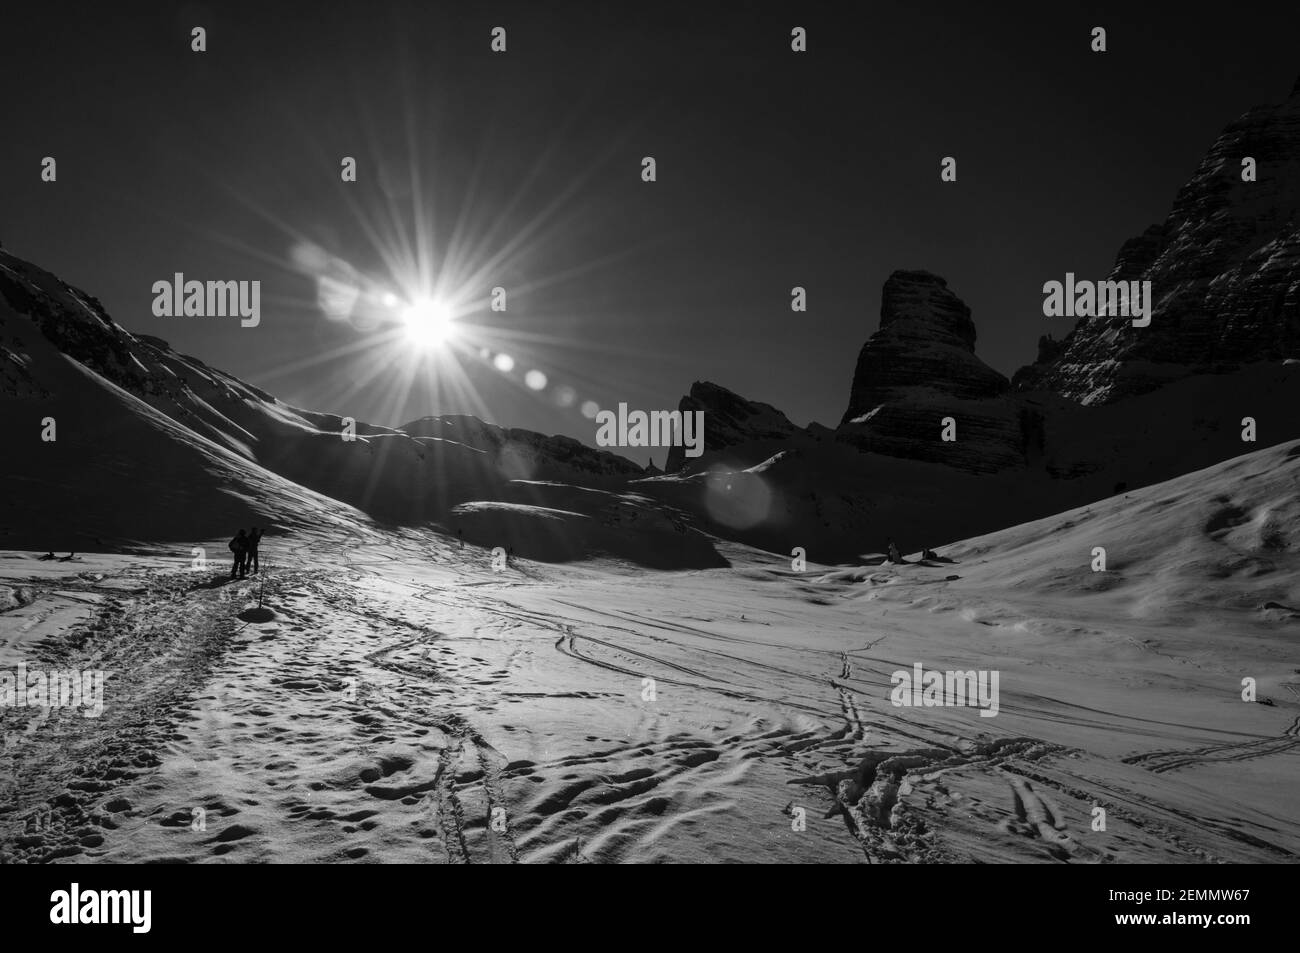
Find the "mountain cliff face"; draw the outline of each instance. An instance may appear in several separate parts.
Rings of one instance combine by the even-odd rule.
[[[1048,390],[1084,404],[1105,403],[1148,391],[1190,374],[1230,371],[1246,364],[1300,358],[1300,88],[1299,84],[1281,105],[1254,108],[1226,128],[1177,196],[1166,219],[1121,247],[1110,280],[1150,280],[1155,304],[1149,328],[1134,328],[1126,317],[1082,318],[1060,346],[1048,347],[1035,364],[1016,373],[1018,390]],[[1257,181],[1243,181],[1243,159],[1255,159]]]
[[[1024,408],[1005,398],[1011,383],[975,356],[976,330],[967,305],[938,276],[922,271],[895,271],[884,284],[879,330],[864,344],[859,356],[847,408],[836,437],[862,450],[894,456],[944,463],[973,472],[988,472],[1023,465],[1027,439]],[[951,416],[956,428],[956,441],[942,441],[943,419]]]
[[[697,381],[679,402],[678,409],[684,414],[699,411],[704,412],[704,457],[715,457],[721,452],[756,442],[783,441],[796,437],[807,437],[806,432],[792,423],[781,411],[767,404],[748,400],[719,385]],[[664,471],[672,474],[702,458],[687,458],[683,447],[675,446],[669,449]],[[745,463],[755,463],[764,456],[750,454]]]
[[[1010,389],[1008,380],[975,357],[976,330],[968,306],[949,289],[943,278],[924,271],[894,271],[883,287],[879,329],[864,345],[858,358],[848,407],[840,423],[849,423],[913,388],[923,387],[943,395],[959,399],[979,399],[996,396]]]

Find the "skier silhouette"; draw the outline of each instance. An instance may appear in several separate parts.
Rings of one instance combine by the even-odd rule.
[[[255,574],[259,569],[259,554],[258,550],[259,544],[264,532],[256,527],[252,527],[248,539],[248,547],[247,554],[245,558],[245,573],[249,572],[248,565],[251,560],[251,572]]]
[[[230,576],[232,580],[238,575],[242,578],[246,573],[246,563],[248,551],[248,538],[246,530],[241,528],[227,546],[233,554],[233,561]]]

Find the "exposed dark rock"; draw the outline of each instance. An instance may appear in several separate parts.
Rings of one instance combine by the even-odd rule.
[[[912,388],[921,387],[958,399],[977,399],[999,395],[1009,388],[1008,380],[974,356],[976,332],[969,308],[948,288],[944,279],[924,271],[895,271],[884,284],[879,330],[869,339],[860,352],[847,409],[840,423],[849,423]]]
[[[1038,362],[1015,375],[1017,390],[1051,390],[1081,403],[1104,403],[1151,390],[1191,374],[1231,372],[1246,364],[1300,358],[1300,86],[1283,105],[1252,109],[1225,129],[1176,198],[1166,220],[1123,244],[1109,280],[1150,281],[1154,302],[1151,326],[1137,329],[1129,317],[1081,318],[1056,354],[1040,354]],[[1242,181],[1242,159],[1256,159],[1257,182]]]
[[[679,403],[678,409],[683,413],[704,411],[704,454],[756,441],[784,440],[796,435],[807,435],[803,430],[792,423],[782,412],[767,404],[742,398],[724,387],[708,382],[697,381]],[[669,451],[664,470],[668,473],[676,472],[691,459],[685,456],[685,447],[674,446]]]
[[[896,271],[883,288],[880,327],[860,352],[847,410],[838,431],[838,439],[864,451],[937,462],[979,472],[994,471],[1023,464],[1026,438],[1016,403],[1003,397],[1011,387],[1007,379],[975,357],[976,330],[968,306],[949,289],[942,278],[924,271]],[[954,418],[957,439],[951,443],[940,440],[944,417]]]

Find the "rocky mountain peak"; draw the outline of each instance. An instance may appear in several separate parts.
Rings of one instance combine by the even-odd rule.
[[[860,352],[847,409],[841,422],[847,424],[912,388],[923,387],[959,399],[976,399],[995,396],[1007,390],[1010,382],[975,356],[976,329],[968,306],[950,290],[942,277],[923,271],[894,271],[883,287],[879,330],[871,336]]]
[[[1286,103],[1252,109],[1226,127],[1175,199],[1167,218],[1121,246],[1110,280],[1149,281],[1154,305],[1150,327],[1135,328],[1128,317],[1082,317],[1054,355],[1016,373],[1017,389],[1050,390],[1082,403],[1105,403],[1156,389],[1171,381],[1195,374],[1231,371],[1251,362],[1277,362],[1300,356],[1300,97],[1294,89]]]
[[[704,450],[706,454],[753,441],[783,440],[805,432],[789,420],[780,410],[766,403],[748,400],[721,386],[707,381],[695,381],[687,394],[679,402],[678,409],[683,415],[700,410],[704,413]],[[687,461],[683,447],[675,446],[669,449],[664,472],[677,472]]]
[[[950,290],[942,277],[923,270],[899,270],[892,273],[883,287],[880,323],[880,331],[895,327],[896,333],[910,335],[926,335],[927,339],[974,352],[976,332],[969,307]]]

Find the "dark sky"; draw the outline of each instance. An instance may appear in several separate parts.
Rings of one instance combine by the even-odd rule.
[[[499,423],[594,440],[594,425],[552,399],[559,383],[602,405],[670,409],[697,378],[779,406],[796,422],[837,423],[846,405],[856,354],[878,323],[881,284],[894,268],[923,268],[941,274],[974,311],[981,357],[1006,374],[1032,359],[1038,334],[1066,332],[1071,320],[1043,318],[1041,283],[1069,272],[1102,278],[1123,241],[1159,219],[1222,127],[1252,105],[1283,100],[1300,71],[1295,14],[1261,5],[1195,10],[1182,4],[948,4],[368,3],[351,4],[33,4],[25,11],[7,6],[0,41],[4,104],[0,170],[0,238],[7,248],[99,297],[116,320],[300,405],[392,426],[428,413],[475,411]],[[308,240],[367,276],[386,277],[375,234],[413,233],[419,219],[434,237],[422,260],[435,273],[450,257],[483,271],[456,292],[484,305],[493,284],[509,289],[508,312],[463,314],[464,339],[513,354],[517,370],[507,377],[471,356],[460,361],[481,404],[450,394],[447,361],[381,343],[379,331],[322,317],[313,281],[288,265],[294,244]],[[151,285],[179,270],[191,278],[261,280],[263,321],[256,329],[221,318],[154,318]],[[521,371],[537,367],[551,382],[540,394],[518,384]],[[789,29],[808,28],[809,53],[790,53]],[[359,182],[339,181],[341,156],[359,159]],[[957,157],[958,183],[939,182],[939,159]],[[808,313],[789,311],[791,286],[808,288]],[[1110,52],[1091,53],[1089,31],[1107,27]],[[208,53],[190,52],[189,29],[208,29]],[[491,53],[489,30],[507,27],[508,52]],[[659,181],[640,181],[640,158],[656,157]],[[57,158],[58,182],[40,182],[40,159]]]

